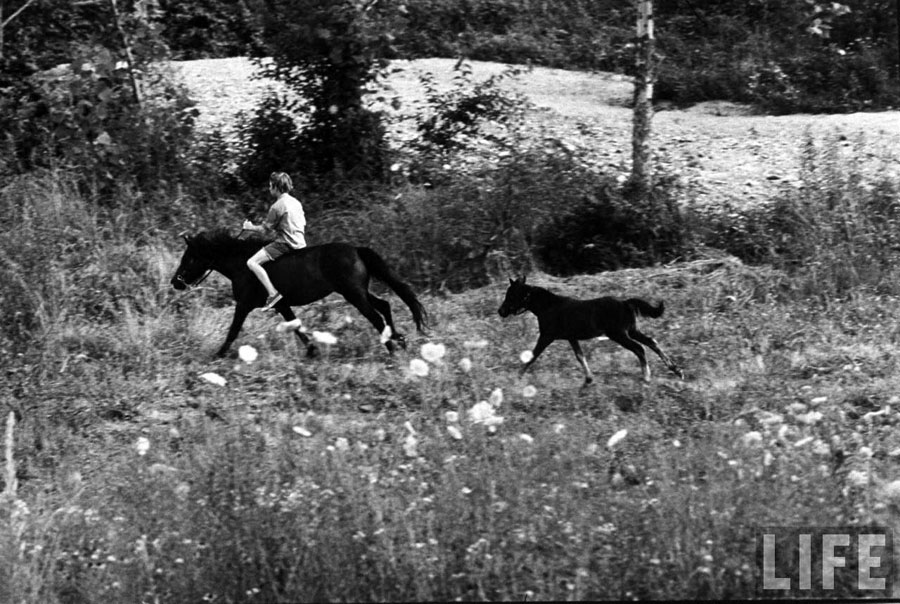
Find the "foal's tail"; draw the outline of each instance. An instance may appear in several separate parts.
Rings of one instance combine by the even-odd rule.
[[[410,287],[398,277],[377,252],[367,247],[357,247],[357,252],[371,275],[388,285],[404,302],[409,307],[418,331],[424,334],[427,327],[427,312]]]
[[[644,300],[639,298],[626,299],[625,303],[635,314],[651,318],[658,318],[664,313],[664,303],[661,301],[655,306]]]

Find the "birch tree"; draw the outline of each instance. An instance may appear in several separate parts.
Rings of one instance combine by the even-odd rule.
[[[653,21],[653,0],[635,0],[638,8],[636,46],[637,46],[632,145],[632,172],[631,179],[641,197],[645,196],[651,188],[652,171],[650,165],[650,141],[652,114],[653,85],[655,74],[653,59],[655,43]]]

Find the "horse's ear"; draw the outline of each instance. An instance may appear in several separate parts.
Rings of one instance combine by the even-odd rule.
[[[521,284],[525,284],[526,280],[526,275],[522,275],[521,279],[520,277],[520,282]]]
[[[516,283],[515,279],[509,278],[510,285],[512,285]]]

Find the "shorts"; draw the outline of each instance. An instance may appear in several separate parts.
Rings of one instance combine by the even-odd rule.
[[[268,244],[263,248],[271,261],[273,261],[279,257],[295,249],[283,242],[276,241]]]

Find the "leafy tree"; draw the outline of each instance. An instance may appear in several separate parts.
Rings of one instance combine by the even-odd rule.
[[[366,106],[364,96],[383,74],[393,53],[390,23],[401,19],[401,6],[383,6],[376,1],[343,0],[266,0],[263,18],[263,39],[272,61],[261,63],[265,75],[284,82],[301,99],[298,103],[282,104],[283,111],[293,111],[297,120],[304,124],[294,141],[295,156],[283,158],[282,170],[289,168],[314,180],[320,177],[376,179],[384,176],[386,159],[382,115]],[[265,117],[269,124],[276,118]]]
[[[194,112],[184,90],[174,84],[166,71],[167,48],[158,37],[149,4],[139,0],[129,5],[117,5],[111,0],[83,0],[75,4],[64,0],[39,0],[10,25],[6,41],[16,40],[0,64],[0,175],[21,173],[39,168],[61,168],[72,173],[86,192],[99,192],[111,198],[120,186],[136,185],[148,191],[163,185],[185,172]]]
[[[212,57],[240,56],[260,51],[259,25],[254,0],[193,0],[189,2],[169,0],[160,0],[160,22],[162,26],[161,34],[172,49],[175,57],[184,60],[189,60]]]

